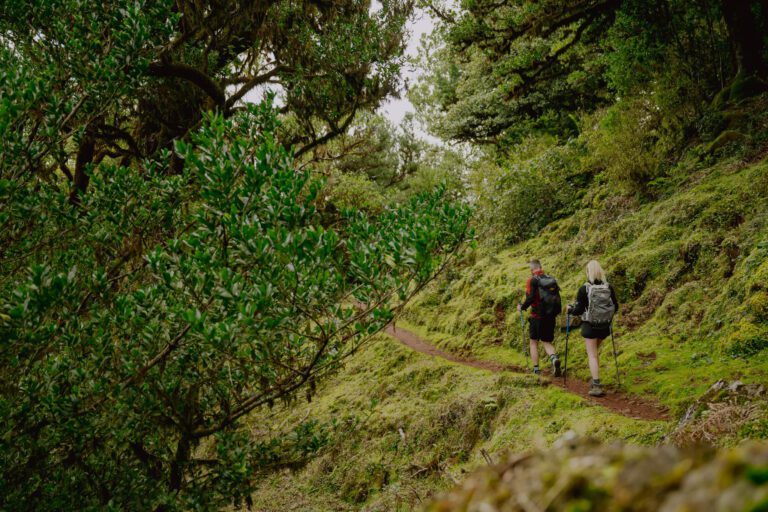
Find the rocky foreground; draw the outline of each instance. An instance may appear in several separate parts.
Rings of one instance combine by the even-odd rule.
[[[720,451],[706,448],[679,448],[669,445],[652,448],[617,443],[606,445],[567,434],[549,450],[510,457],[473,474],[448,494],[430,504],[426,509],[431,512],[446,511],[524,511],[659,511],[663,512],[724,511],[768,511],[768,444],[748,443]]]

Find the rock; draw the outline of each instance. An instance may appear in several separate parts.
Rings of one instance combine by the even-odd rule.
[[[734,435],[741,427],[750,422],[759,420],[768,410],[768,395],[763,384],[746,384],[739,380],[728,383],[723,380],[718,380],[688,408],[676,427],[665,439],[679,446],[701,443],[712,444],[716,441],[722,442],[730,435]]]
[[[735,381],[734,381],[728,386],[728,390],[733,392],[737,391],[744,386],[744,383],[739,380]]]
[[[569,433],[555,443],[549,450],[508,457],[504,462],[476,471],[451,491],[426,506],[427,511],[481,512],[546,510],[555,512],[581,510],[661,511],[668,512],[709,510],[726,511],[759,510],[768,502],[768,484],[763,477],[768,468],[768,444],[749,443],[727,450],[681,449],[670,446],[651,448],[617,443],[606,445],[589,439],[579,438]]]

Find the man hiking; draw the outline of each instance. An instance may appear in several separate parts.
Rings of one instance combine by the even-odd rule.
[[[532,259],[529,263],[532,276],[526,281],[526,296],[525,301],[517,306],[518,312],[531,308],[529,320],[530,355],[534,366],[533,371],[535,375],[540,375],[538,346],[538,342],[541,341],[554,369],[554,376],[558,378],[561,374],[561,366],[553,344],[556,319],[561,310],[561,304],[559,290],[556,280],[552,277],[545,274],[538,259]]]

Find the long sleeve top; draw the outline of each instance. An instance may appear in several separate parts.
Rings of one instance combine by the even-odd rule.
[[[588,308],[589,302],[586,284],[581,286],[577,293],[576,302],[573,309],[570,310],[570,314],[575,316],[582,315]],[[618,312],[619,306],[614,289],[609,283],[609,286],[611,297],[616,312]],[[602,281],[598,280],[592,284],[602,284]]]

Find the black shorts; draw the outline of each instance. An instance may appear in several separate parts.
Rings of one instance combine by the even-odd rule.
[[[589,339],[604,339],[610,336],[610,326],[593,326],[588,322],[582,322],[581,327],[581,333],[582,337]]]
[[[554,338],[556,319],[555,317],[549,317],[537,318],[529,317],[529,327],[530,339],[535,340],[539,340],[547,342],[553,342]]]

